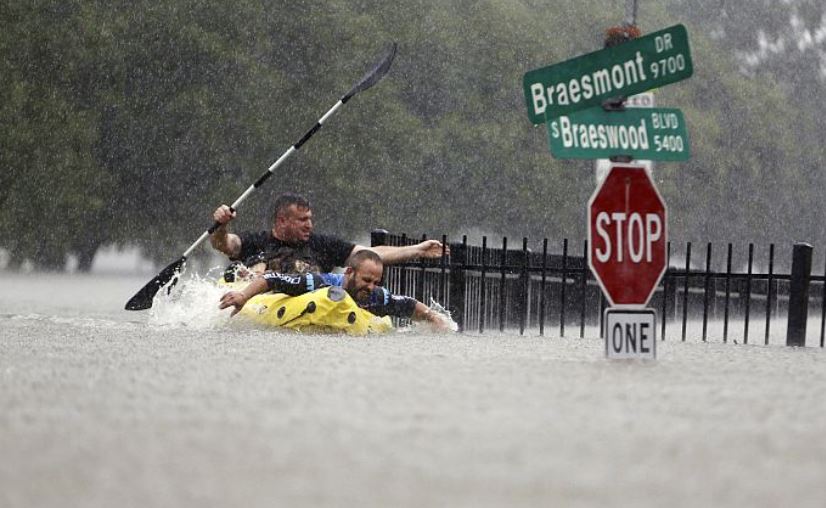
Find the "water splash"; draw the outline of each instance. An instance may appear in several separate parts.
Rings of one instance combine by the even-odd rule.
[[[162,288],[155,297],[148,322],[151,326],[168,327],[181,327],[195,329],[214,329],[227,326],[230,319],[230,313],[227,309],[223,311],[218,308],[219,299],[228,289],[220,286],[215,281],[216,277],[209,273],[203,277],[195,274],[179,282],[172,291],[167,291],[168,287]]]
[[[450,329],[450,330],[455,332],[458,331],[458,324],[452,319],[452,315],[450,311],[445,308],[431,297],[430,302],[429,309],[439,315],[446,323]]]
[[[439,316],[445,325],[445,328],[440,328],[427,321],[413,321],[409,327],[402,328],[398,331],[405,332],[428,333],[444,333],[446,329],[452,332],[458,332],[458,324],[452,319],[451,312],[431,297],[429,306],[429,310]]]

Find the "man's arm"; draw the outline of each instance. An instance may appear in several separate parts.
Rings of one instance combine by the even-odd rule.
[[[233,306],[232,316],[239,312],[246,302],[255,295],[268,291],[287,294],[291,296],[297,296],[328,285],[321,274],[284,274],[273,272],[268,272],[260,276],[255,277],[251,283],[241,291],[231,291],[223,295],[218,308],[223,309]]]
[[[234,307],[231,316],[237,314],[249,299],[256,295],[264,292],[268,290],[268,285],[267,281],[263,276],[254,277],[253,281],[240,291],[231,291],[223,295],[220,300],[219,308],[224,309],[231,306]]]
[[[418,244],[407,246],[380,246],[368,247],[357,245],[353,248],[351,255],[363,249],[370,249],[376,252],[382,259],[385,264],[390,264],[403,262],[419,258],[441,258],[444,249],[444,255],[450,255],[450,251],[449,246],[443,244],[437,240],[425,240]]]
[[[430,310],[426,305],[411,297],[398,295],[394,295],[385,288],[381,287],[376,290],[371,296],[371,300],[365,309],[379,316],[387,315],[417,321],[428,321],[436,328],[442,330],[450,330],[448,323],[438,314]]]
[[[228,232],[228,228],[227,224],[236,216],[235,212],[230,210],[229,206],[225,205],[221,205],[213,214],[213,219],[222,225],[210,236],[210,242],[213,248],[223,253],[232,259],[237,257],[240,253],[241,249],[241,241],[239,236]]]

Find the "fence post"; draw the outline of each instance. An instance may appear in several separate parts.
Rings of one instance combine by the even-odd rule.
[[[451,260],[449,278],[449,293],[450,311],[452,319],[457,323],[459,332],[464,332],[464,322],[466,306],[466,274],[465,274],[467,263],[467,241],[465,236],[461,245],[455,244],[451,246]]]
[[[528,249],[528,241],[527,237],[523,237],[522,262],[518,285],[519,289],[519,294],[517,298],[518,306],[520,335],[523,335],[528,322],[530,280],[528,268],[530,259]]]
[[[806,243],[795,243],[793,247],[793,253],[787,331],[787,346],[805,346],[806,338],[806,329],[808,314],[808,298],[810,281],[812,257],[812,246]]]
[[[390,233],[386,230],[382,229],[375,229],[371,231],[371,247],[386,245],[387,243],[387,237]]]

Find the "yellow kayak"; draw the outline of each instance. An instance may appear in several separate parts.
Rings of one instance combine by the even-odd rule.
[[[299,296],[291,296],[281,293],[263,293],[250,298],[238,314],[256,323],[263,325],[289,329],[307,333],[344,333],[355,336],[384,333],[394,330],[390,317],[379,317],[359,307],[348,293],[338,286],[325,287]],[[227,283],[221,280],[221,284],[235,290],[241,290],[246,286],[246,282]]]

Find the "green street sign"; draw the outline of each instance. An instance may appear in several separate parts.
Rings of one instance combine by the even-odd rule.
[[[601,104],[604,100],[620,96],[626,97],[688,78],[692,75],[693,69],[686,28],[680,24],[619,45],[594,52],[560,63],[527,72],[522,79],[529,120],[534,124],[542,124],[548,118],[553,118]]]
[[[589,159],[606,158],[618,155],[630,155],[635,159],[665,161],[684,161],[689,159],[689,141],[683,114],[678,108],[631,108],[618,112],[606,112],[599,106],[549,120],[547,126],[551,153],[554,157],[562,159]]]

